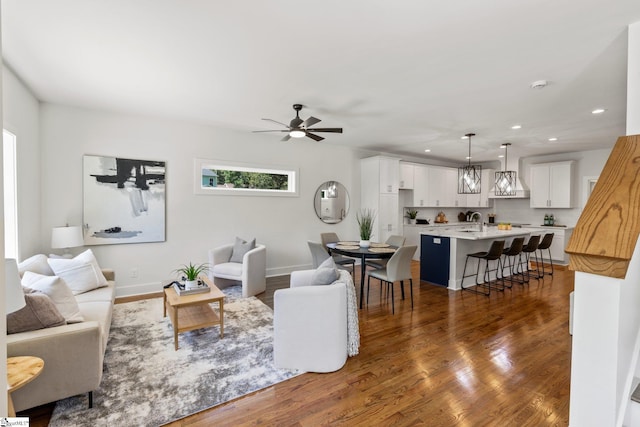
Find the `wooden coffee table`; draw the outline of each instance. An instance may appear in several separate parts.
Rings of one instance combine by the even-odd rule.
[[[223,316],[224,310],[224,300],[225,296],[205,275],[199,278],[204,281],[210,288],[210,292],[190,295],[179,296],[173,287],[164,289],[163,317],[166,317],[168,310],[174,332],[174,340],[175,350],[178,350],[178,334],[184,332],[213,326],[220,325],[220,338],[223,338],[224,328]],[[219,302],[219,313],[218,315],[209,303]]]

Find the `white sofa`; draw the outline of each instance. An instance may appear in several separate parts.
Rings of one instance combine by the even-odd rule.
[[[92,405],[92,391],[99,387],[103,372],[103,360],[108,340],[115,298],[114,270],[102,269],[104,275],[108,282],[107,286],[74,296],[85,321],[55,327],[7,335],[7,357],[20,356],[36,356],[44,359],[44,369],[38,377],[12,394],[15,410],[20,411],[82,393],[89,393],[89,405]]]
[[[308,286],[315,270],[294,271],[291,275],[290,288],[277,290],[274,294],[274,361],[277,368],[301,370],[307,372],[333,372],[343,367],[348,356],[356,354],[359,341],[357,318],[357,309],[354,286],[349,272],[341,269],[339,279],[329,285]],[[351,310],[351,323],[355,312],[355,325],[349,334],[349,310]],[[347,291],[349,285],[352,289],[352,300],[350,305]]]
[[[231,257],[233,252],[234,244],[230,244],[209,250],[209,277],[215,284],[215,278],[242,282],[242,297],[247,297],[259,294],[266,290],[266,246],[257,243],[255,248],[248,251],[243,257],[242,263],[230,262]]]

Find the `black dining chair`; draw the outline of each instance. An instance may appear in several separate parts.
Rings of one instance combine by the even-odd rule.
[[[553,276],[554,269],[553,264],[550,248],[553,241],[554,233],[548,233],[544,235],[544,236],[538,246],[538,250],[540,253],[540,261],[542,265],[542,273],[538,275],[541,279],[546,274]],[[544,262],[543,249],[548,251],[550,266],[551,264],[551,271],[545,274],[545,266]]]
[[[489,296],[492,288],[502,291],[505,287],[502,275],[503,266],[501,260],[505,244],[505,240],[497,240],[492,242],[491,246],[488,251],[472,253],[466,256],[461,285],[462,290],[468,291]],[[466,275],[467,264],[470,258],[474,258],[478,259],[476,272]],[[475,284],[473,289],[464,287],[464,278],[475,276]],[[479,276],[482,260],[486,261],[485,262],[483,278],[483,282],[479,282]],[[495,286],[492,287],[490,275],[494,270],[496,274]],[[490,268],[489,261],[496,261],[495,269]],[[480,286],[486,287],[487,291],[483,292],[476,289]],[[498,281],[502,281],[502,286],[498,287]]]
[[[537,276],[535,278],[539,279],[540,277],[539,264],[537,256],[537,250],[539,245],[540,239],[540,235],[534,235],[530,236],[529,240],[523,248],[521,253],[519,257],[519,272],[523,275],[524,283],[528,283],[530,280],[530,269],[529,271],[531,254],[535,255]],[[523,267],[525,265],[526,269]]]
[[[514,282],[523,284],[524,280],[524,276],[522,276],[522,280],[518,280],[514,277],[519,275],[517,265],[518,267],[517,259],[520,255],[524,246],[524,237],[515,237],[512,242],[511,245],[503,250],[503,255],[505,259],[503,263],[503,267],[507,267],[510,274],[508,277],[502,277],[505,281],[505,287],[511,288]],[[509,281],[510,285],[506,286],[506,281]]]

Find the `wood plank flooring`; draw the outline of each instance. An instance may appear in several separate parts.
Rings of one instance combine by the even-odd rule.
[[[359,356],[350,358],[341,370],[327,374],[308,373],[228,403],[169,424],[173,426],[198,426],[279,425],[294,426],[337,425],[514,426],[568,426],[571,338],[568,332],[569,294],[573,289],[573,272],[556,269],[555,275],[501,292],[492,292],[490,297],[463,292],[455,292],[425,283],[419,284],[419,263],[414,263],[414,308],[412,312],[408,291],[403,302],[396,284],[396,314],[391,316],[391,305],[377,283],[372,285],[369,305],[360,312],[361,347]],[[271,284],[264,300],[271,300],[274,287],[287,287],[286,278]]]
[[[489,426],[567,426],[569,417],[571,338],[568,332],[569,294],[573,289],[573,272],[556,269],[554,276],[501,292],[492,292],[490,297],[464,292],[455,292],[419,281],[419,265],[416,261],[412,267],[414,279],[414,308],[412,312],[408,289],[403,302],[396,283],[396,315],[391,315],[391,304],[377,282],[372,282],[369,305],[360,311],[361,346],[359,355],[349,359],[341,370],[327,374],[309,373],[169,424],[175,427],[262,425],[275,426],[359,425]],[[288,286],[288,276],[268,279],[268,290],[259,297],[268,305],[273,306],[273,291]]]

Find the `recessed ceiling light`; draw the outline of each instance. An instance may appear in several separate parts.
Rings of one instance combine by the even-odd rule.
[[[601,108],[597,108],[592,111],[592,114],[600,114],[605,112],[606,110]]]
[[[504,158],[504,155],[500,155],[497,157],[501,158]]]
[[[556,141],[559,139],[556,137],[552,137],[547,140],[552,142],[554,141]]]
[[[427,152],[431,152],[431,149],[426,149],[423,151]]]
[[[514,130],[521,129],[522,126],[520,125],[514,125],[510,128]]]
[[[467,156],[466,155],[465,159],[469,160],[473,158],[471,156]]]

